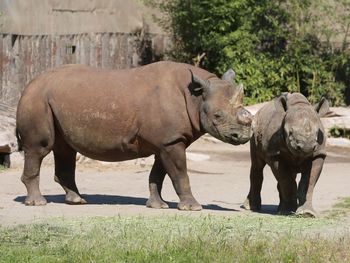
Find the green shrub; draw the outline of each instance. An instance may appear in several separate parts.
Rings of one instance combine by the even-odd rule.
[[[344,33],[344,44],[340,47],[334,47],[332,37],[340,32],[332,29],[334,23],[323,24],[323,20],[337,19],[337,25],[350,25],[350,4],[347,0],[337,3],[338,7],[344,10],[341,16],[332,9],[329,1],[319,0],[258,1],[244,0],[143,0],[148,4],[160,9],[165,16],[157,20],[162,27],[171,34],[173,41],[173,47],[169,55],[174,60],[190,63],[201,54],[205,53],[205,58],[201,61],[200,66],[220,75],[229,68],[233,68],[237,74],[237,80],[245,85],[246,100],[248,104],[269,100],[282,92],[300,92],[307,96],[313,104],[323,96],[327,97],[333,105],[339,105],[344,103],[344,89],[350,77],[350,56],[347,50],[346,41],[349,30]]]

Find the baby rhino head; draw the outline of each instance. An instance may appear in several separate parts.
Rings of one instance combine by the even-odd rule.
[[[285,114],[283,129],[284,137],[287,147],[292,154],[298,156],[307,156],[312,155],[312,153],[325,143],[325,136],[323,127],[320,118],[328,112],[329,108],[328,101],[324,98],[316,105],[314,107],[305,100],[304,102],[289,106],[284,95],[277,100]]]

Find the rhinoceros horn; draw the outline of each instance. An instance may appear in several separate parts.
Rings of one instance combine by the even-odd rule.
[[[190,70],[192,78],[192,83],[197,84],[193,89],[194,92],[198,92],[203,91],[201,92],[208,90],[210,86],[210,84],[209,80],[204,80],[198,76],[196,75]]]
[[[240,83],[237,88],[238,90],[238,91],[234,93],[234,94],[230,100],[230,104],[233,105],[239,105],[243,103],[244,94],[244,90],[243,85],[244,84]]]

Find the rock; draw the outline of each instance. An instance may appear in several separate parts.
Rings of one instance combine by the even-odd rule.
[[[345,138],[328,138],[327,141],[327,145],[331,146],[344,147],[350,147],[350,140]]]

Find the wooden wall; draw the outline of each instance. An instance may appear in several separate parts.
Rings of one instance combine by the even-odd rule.
[[[96,33],[64,35],[38,35],[34,36],[28,35],[0,34],[0,102],[15,107],[19,99],[21,92],[27,83],[41,73],[60,65],[72,63],[77,64],[84,64],[98,67],[116,69],[130,68],[145,64],[161,59],[168,45],[168,38],[163,35],[145,33],[141,31],[131,33]]]

